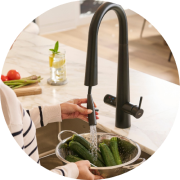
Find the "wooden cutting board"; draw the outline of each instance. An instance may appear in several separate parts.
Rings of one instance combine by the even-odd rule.
[[[33,84],[22,87],[14,90],[14,91],[18,97],[21,96],[25,96],[32,95],[41,94],[42,92],[42,90],[39,84],[37,83],[38,84]]]
[[[22,87],[14,90],[14,91],[18,97],[20,96],[24,96],[33,95],[40,94],[42,93],[42,89],[40,85],[37,83],[35,84],[33,84]],[[7,63],[5,63],[3,67],[2,74],[5,75],[6,75],[9,70],[13,69],[17,70],[20,74],[22,78],[25,77],[27,77],[31,75],[25,71],[25,70],[18,66],[13,64]]]

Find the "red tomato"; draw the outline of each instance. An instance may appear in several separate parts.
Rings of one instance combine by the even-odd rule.
[[[9,79],[6,75],[5,78],[7,82]]]
[[[21,78],[19,72],[18,72],[15,70],[10,70],[9,72],[8,70],[7,76],[9,80],[17,80]]]
[[[8,81],[9,80],[7,76],[1,75],[1,80],[4,81]]]

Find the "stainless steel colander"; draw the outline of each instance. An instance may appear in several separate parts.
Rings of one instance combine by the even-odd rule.
[[[102,176],[104,178],[108,178],[116,176],[124,173],[129,171],[129,170],[133,169],[141,164],[146,160],[142,158],[139,158],[141,154],[141,150],[138,144],[131,140],[123,136],[117,135],[110,133],[103,133],[99,132],[98,134],[97,132],[97,136],[98,146],[102,141],[104,139],[110,139],[113,137],[117,137],[123,140],[127,141],[132,144],[136,147],[133,151],[134,152],[129,153],[127,157],[123,160],[123,164],[114,166],[106,167],[91,167],[90,169],[93,174]],[[58,135],[58,138],[60,142],[56,147],[56,156],[65,164],[71,163],[65,160],[65,157],[70,154],[73,154],[73,152],[69,150],[69,151],[63,146],[69,138],[69,137],[63,140],[61,138],[61,134],[64,133],[70,133],[77,134],[76,132],[69,130],[63,130],[65,131],[61,131]],[[81,134],[78,134],[83,137],[88,141],[90,141],[90,133],[85,133]]]

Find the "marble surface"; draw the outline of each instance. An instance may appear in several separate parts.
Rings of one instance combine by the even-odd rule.
[[[140,96],[143,96],[142,108],[144,109],[144,114],[139,120],[131,116],[132,126],[127,129],[119,129],[115,127],[115,108],[109,106],[103,103],[103,99],[106,94],[116,95],[117,67],[117,63],[112,62],[99,57],[99,74],[98,85],[92,88],[92,92],[93,98],[99,109],[100,117],[97,126],[103,130],[123,135],[135,141],[140,145],[141,149],[151,155],[159,148],[166,138],[172,127],[174,122],[179,104],[180,96],[180,88],[179,86],[143,73],[130,69],[130,100],[132,104],[138,104]],[[33,74],[40,75],[44,78],[40,84],[43,92],[41,95],[37,95],[18,97],[25,109],[29,109],[35,106],[42,105],[50,105],[64,102],[73,98],[82,98],[86,97],[88,88],[84,84],[86,53],[76,49],[60,44],[60,48],[65,49],[66,51],[68,84],[61,86],[51,86],[47,84],[47,79],[49,78],[48,49],[53,48],[55,42],[39,36],[25,32],[23,32],[16,41],[12,50],[8,54],[5,63],[7,65],[18,67],[24,70],[29,74]]]

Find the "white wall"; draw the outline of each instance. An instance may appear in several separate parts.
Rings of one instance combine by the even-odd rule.
[[[87,17],[87,15],[85,16],[81,15],[79,18],[78,23],[79,27],[81,25],[90,24],[90,22],[93,16],[93,13],[92,15],[88,15]],[[117,17],[117,16],[114,11],[110,11],[104,16],[103,21],[114,19],[118,18]],[[125,9],[126,15],[129,16],[137,14],[133,11],[129,9]]]
[[[82,25],[89,24],[91,20],[93,15],[80,15],[80,5],[79,1],[75,1],[77,2],[73,2],[61,5],[54,8],[44,13],[43,14],[36,18],[36,22],[39,27],[41,36],[43,34],[48,34],[56,32],[65,31],[67,30],[76,28],[78,26]],[[109,11],[105,16],[103,20],[104,21],[117,18],[117,17],[114,11]],[[136,13],[132,11],[131,10],[124,8],[127,16],[133,15]]]

